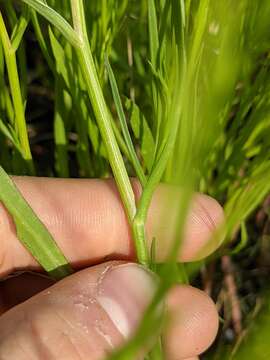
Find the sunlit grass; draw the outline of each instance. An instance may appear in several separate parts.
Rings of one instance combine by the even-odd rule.
[[[0,52],[0,139],[4,154],[1,158],[2,166],[11,173],[35,173],[26,130],[25,107],[27,96],[27,84],[25,63],[24,36],[27,26],[32,29],[52,78],[55,97],[54,120],[55,163],[50,170],[57,176],[69,177],[71,165],[69,131],[77,134],[76,154],[79,177],[106,177],[113,173],[131,226],[139,262],[158,272],[161,278],[160,287],[137,333],[128,345],[114,355],[114,359],[131,359],[141,347],[158,335],[160,318],[155,311],[171,286],[183,280],[184,267],[179,266],[177,255],[181,249],[181,239],[193,191],[205,192],[217,198],[225,207],[226,221],[211,240],[225,246],[240,228],[244,229],[246,221],[270,190],[270,107],[269,100],[270,82],[269,31],[270,5],[268,1],[230,0],[174,0],[122,1],[111,0],[91,2],[80,0],[20,0],[16,9],[12,1],[3,2],[4,16],[0,18],[1,47]],[[176,230],[177,236],[162,267],[155,265],[155,243],[159,241],[159,234],[155,234],[151,253],[146,246],[145,222],[153,194],[161,181],[181,188],[183,193]],[[136,205],[129,176],[137,176],[142,186],[142,196]],[[159,340],[147,359],[163,359]],[[33,249],[42,253],[43,249],[33,243]],[[46,251],[52,249],[48,241]],[[237,352],[233,352],[233,358],[237,358]]]

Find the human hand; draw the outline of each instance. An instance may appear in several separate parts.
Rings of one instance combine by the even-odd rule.
[[[155,290],[155,281],[151,273],[130,261],[134,260],[134,250],[127,220],[114,183],[107,180],[74,180],[16,177],[14,181],[26,199],[47,227],[74,268],[80,271],[57,283],[43,276],[27,273],[0,282],[0,360],[58,359],[69,360],[85,359],[98,360],[103,358],[133,333]],[[173,319],[164,332],[164,345],[169,360],[194,359],[207,348],[215,338],[218,326],[218,316],[213,302],[201,291],[187,285],[177,285],[167,295],[167,310],[173,314]],[[204,195],[196,195],[190,214],[180,259],[186,261],[192,260],[209,239],[216,225],[223,220],[223,211],[216,201]],[[4,207],[0,205],[0,277],[4,279],[15,270],[39,270],[38,264],[17,239],[14,224]],[[166,186],[158,189],[151,206],[147,224],[147,230],[150,238],[157,233],[162,234],[157,245],[166,246],[170,241],[170,233],[160,226],[161,222],[157,220],[160,213],[160,194],[166,194]],[[157,252],[161,256],[164,249],[160,247]],[[138,195],[138,187],[134,185],[136,191]]]

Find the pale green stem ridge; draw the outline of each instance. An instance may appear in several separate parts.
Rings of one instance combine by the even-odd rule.
[[[115,137],[111,123],[111,117],[105,101],[99,81],[88,39],[87,31],[84,14],[83,0],[71,0],[72,14],[75,32],[76,32],[80,40],[80,44],[76,49],[78,58],[86,83],[88,92],[103,140],[107,150],[109,160],[122,200],[124,204],[129,221],[131,224],[136,213],[136,207],[134,194],[125,166],[124,162]]]

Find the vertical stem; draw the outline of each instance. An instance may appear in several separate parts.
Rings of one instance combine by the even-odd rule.
[[[0,37],[2,41],[6,63],[9,81],[11,93],[15,115],[15,125],[21,147],[21,153],[23,158],[27,163],[30,174],[34,174],[35,171],[32,159],[27,131],[24,109],[19,79],[16,59],[16,55],[12,47],[5,25],[1,12],[0,13]]]
[[[64,87],[62,82],[58,77],[55,81],[55,97],[54,120],[54,128],[55,150],[55,167],[57,172],[60,177],[65,178],[69,178],[69,172],[68,149],[68,141],[67,139],[65,119],[67,115],[67,110],[71,110],[71,100],[68,94],[65,93]]]
[[[131,224],[136,213],[136,207],[134,194],[131,185],[125,166],[123,159],[116,140],[111,123],[111,116],[107,107],[98,78],[98,77],[89,43],[84,14],[83,0],[71,0],[71,5],[74,28],[79,37],[81,42],[76,49],[78,59],[87,87],[88,92],[97,121],[107,152],[110,164],[128,217]]]

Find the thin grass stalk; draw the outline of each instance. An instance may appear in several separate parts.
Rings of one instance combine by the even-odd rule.
[[[55,167],[59,176],[63,178],[69,178],[68,143],[64,118],[67,114],[66,113],[67,106],[65,103],[65,96],[70,96],[66,94],[64,89],[63,91],[63,84],[58,77],[55,81],[55,98],[54,121],[54,128],[55,150]]]
[[[85,79],[88,92],[104,143],[108,152],[108,156],[122,200],[125,206],[129,221],[132,222],[136,212],[135,198],[122,156],[117,143],[111,124],[111,119],[99,82],[89,42],[85,20],[83,0],[71,0],[72,15],[74,27],[80,41],[80,43],[76,50],[80,66]]]
[[[1,11],[0,14],[0,35],[3,47],[6,63],[10,87],[11,94],[13,102],[13,106],[15,114],[15,127],[17,132],[21,147],[21,154],[27,165],[29,174],[33,175],[35,172],[27,131],[27,127],[26,123],[24,107],[21,91],[18,72],[16,57],[16,53],[13,48],[9,37],[6,28]]]
[[[71,0],[72,14],[75,30],[81,41],[81,43],[77,50],[78,59],[85,78],[88,91],[104,143],[107,149],[109,159],[120,194],[128,216],[129,221],[132,225],[136,212],[135,198],[122,156],[119,149],[111,124],[111,117],[104,99],[96,71],[89,43],[85,21],[84,14],[83,0]],[[139,236],[140,232],[136,231],[136,229],[141,229],[141,224],[135,221],[135,230],[134,234],[138,260],[142,264],[148,264],[148,252],[145,242],[140,240]]]

